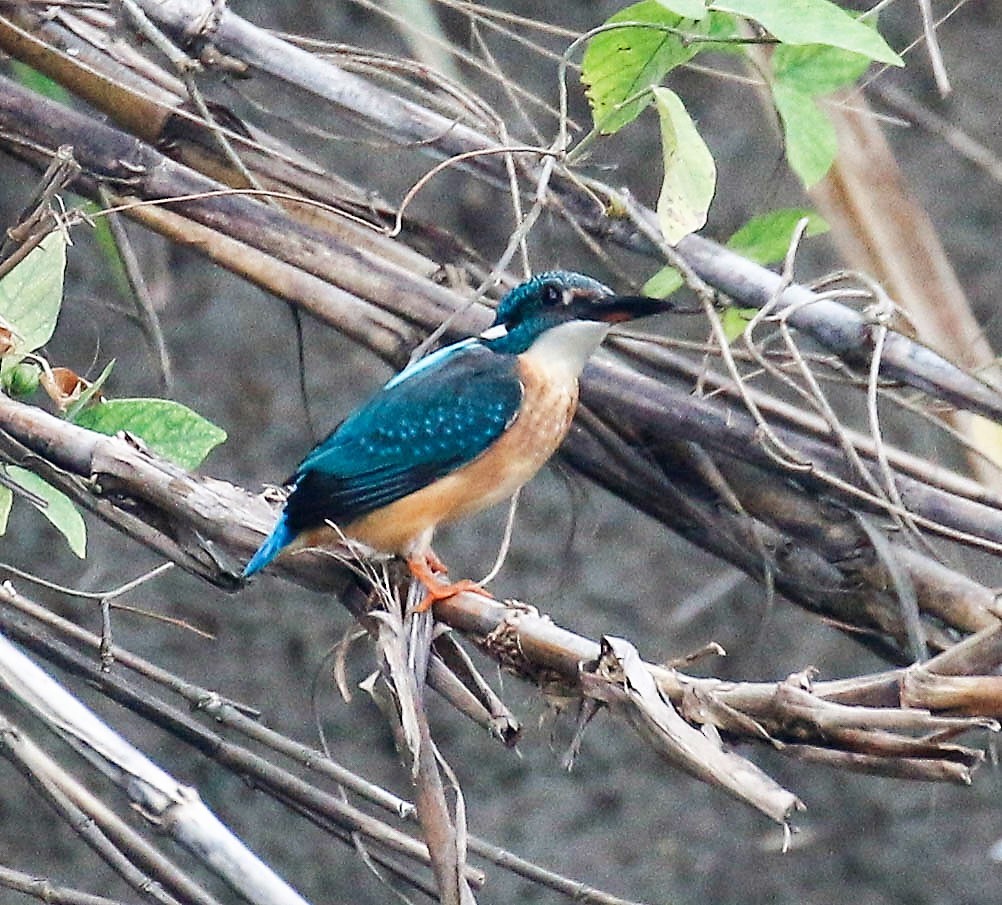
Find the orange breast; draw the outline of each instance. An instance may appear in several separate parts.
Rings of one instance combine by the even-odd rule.
[[[491,447],[463,467],[428,486],[357,520],[344,528],[344,534],[380,551],[398,553],[419,552],[430,543],[431,533],[439,523],[452,521],[482,510],[508,498],[533,477],[557,449],[567,433],[577,404],[578,392],[577,376],[559,366],[527,354],[519,357],[519,373],[523,386],[523,403],[519,413],[507,430]]]

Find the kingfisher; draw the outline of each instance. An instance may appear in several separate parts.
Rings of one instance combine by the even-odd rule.
[[[468,516],[511,497],[541,469],[566,436],[578,402],[578,376],[613,324],[665,310],[664,301],[636,295],[620,295],[588,276],[568,271],[550,271],[538,274],[507,292],[498,304],[494,323],[478,336],[451,344],[407,366],[338,426],[303,459],[289,482],[293,486],[275,526],[243,570],[245,579],[262,570],[283,551],[325,545],[346,537],[374,553],[400,555],[427,592],[418,610],[468,589],[482,590],[471,581],[449,582],[439,578],[447,571],[430,547],[436,526]]]

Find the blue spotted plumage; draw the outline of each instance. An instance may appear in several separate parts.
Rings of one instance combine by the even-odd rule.
[[[244,569],[244,577],[260,571],[297,538],[332,522],[350,534],[355,526],[368,544],[371,538],[394,538],[390,552],[406,554],[415,574],[419,574],[413,556],[424,557],[435,524],[483,508],[461,494],[481,493],[487,506],[512,493],[535,472],[563,436],[576,403],[577,376],[588,355],[600,343],[609,323],[655,312],[662,303],[642,297],[614,295],[610,289],[584,275],[555,271],[540,274],[507,293],[499,304],[495,323],[481,335],[443,348],[404,369],[317,445],[296,469],[285,507],[273,530]],[[559,424],[549,425],[545,414],[531,416],[527,409],[544,403],[563,405]],[[373,530],[382,513],[405,524]],[[530,447],[539,431],[543,455]],[[555,380],[564,388],[548,387],[547,381]],[[503,459],[488,460],[495,449]],[[427,564],[419,576],[427,583]]]
[[[392,381],[368,403],[343,422],[303,460],[294,477],[295,488],[287,500],[285,518],[294,534],[330,520],[341,526],[421,488],[475,458],[500,436],[518,411],[523,389],[515,369],[516,356],[495,354],[478,342],[453,350],[434,367],[418,368],[404,381]]]

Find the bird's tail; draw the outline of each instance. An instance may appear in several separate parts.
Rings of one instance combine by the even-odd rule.
[[[248,578],[263,569],[275,559],[284,547],[288,545],[294,538],[295,534],[289,526],[285,515],[283,512],[271,533],[264,541],[243,570],[243,577]]]

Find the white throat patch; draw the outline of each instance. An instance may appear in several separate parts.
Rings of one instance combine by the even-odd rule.
[[[479,335],[479,339],[489,341],[503,338],[508,332],[506,325],[502,323],[502,324],[493,325],[485,330]]]
[[[567,375],[575,377],[579,376],[586,362],[603,341],[610,328],[609,324],[595,321],[575,320],[551,328],[538,337],[524,354],[548,370],[566,370]]]

